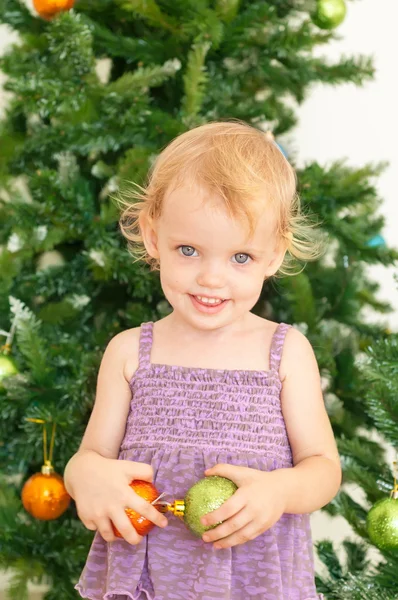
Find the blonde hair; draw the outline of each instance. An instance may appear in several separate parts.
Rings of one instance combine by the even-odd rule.
[[[217,194],[225,201],[226,207],[232,216],[247,220],[251,234],[255,224],[255,213],[253,209],[261,193],[276,211],[277,221],[277,233],[282,239],[286,249],[286,255],[279,271],[282,275],[291,273],[295,259],[302,261],[314,260],[320,256],[320,242],[314,239],[313,231],[314,225],[300,212],[300,200],[296,190],[296,176],[295,171],[271,137],[249,125],[238,121],[209,123],[190,130],[178,136],[159,154],[151,170],[145,187],[135,184],[120,195],[117,201],[122,210],[119,224],[123,235],[127,239],[130,253],[138,260],[146,260],[154,270],[159,267],[158,262],[147,254],[140,231],[139,218],[142,212],[155,221],[160,217],[166,192],[177,188],[188,181],[196,183]]]

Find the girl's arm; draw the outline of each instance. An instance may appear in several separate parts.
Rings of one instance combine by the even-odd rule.
[[[293,455],[294,469],[281,469],[274,472],[274,476],[280,479],[282,488],[287,492],[287,503],[284,509],[286,513],[310,513],[327,504],[337,493],[341,484],[341,470],[338,452],[331,425],[323,401],[319,371],[312,347],[306,338],[297,330],[292,328],[287,332],[280,369],[280,374],[283,384],[281,399],[282,403],[282,410]]]
[[[120,333],[112,339],[105,350],[99,370],[95,403],[91,416],[78,452],[71,458],[66,467],[64,476],[67,490],[75,500],[79,516],[85,525],[92,530],[98,529],[105,541],[113,541],[115,537],[112,528],[112,522],[127,541],[135,545],[141,540],[125,514],[124,508],[130,507],[160,526],[167,524],[167,519],[152,506],[136,494],[128,485],[134,479],[143,479],[152,482],[153,474],[152,467],[146,464],[117,459],[121,442],[124,435],[131,397],[126,370],[126,358],[130,358],[130,370],[134,371],[138,364],[139,328]]]

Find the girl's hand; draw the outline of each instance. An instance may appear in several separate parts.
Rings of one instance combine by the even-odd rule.
[[[74,456],[68,465],[66,475],[68,487],[75,500],[79,517],[85,526],[91,530],[97,530],[106,541],[111,542],[117,539],[112,529],[112,522],[125,540],[132,544],[137,544],[142,540],[142,536],[138,535],[125,512],[124,508],[131,508],[157,525],[163,527],[167,525],[167,518],[148,502],[136,494],[129,485],[132,480],[137,479],[153,482],[153,471],[151,466],[144,463],[106,458],[97,453],[88,451]]]
[[[231,480],[238,486],[238,490],[218,509],[204,516],[201,520],[204,525],[214,525],[222,521],[220,525],[206,532],[201,539],[207,542],[214,542],[214,548],[227,548],[242,544],[255,538],[273,526],[280,518],[285,511],[286,497],[277,471],[267,472],[255,469],[225,464],[219,464],[205,471],[206,477],[215,475],[225,477]]]

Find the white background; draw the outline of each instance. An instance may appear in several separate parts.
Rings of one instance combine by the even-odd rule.
[[[376,69],[376,78],[360,87],[350,84],[336,86],[314,85],[304,103],[298,110],[299,124],[288,138],[300,165],[312,160],[327,164],[336,160],[347,159],[347,164],[357,167],[370,163],[388,162],[389,166],[376,182],[382,203],[380,209],[387,219],[384,235],[388,245],[398,247],[398,199],[397,184],[398,162],[398,2],[394,0],[359,0],[348,3],[348,11],[346,19],[336,31],[342,39],[319,49],[317,53],[328,57],[332,61],[343,55],[373,55]],[[372,277],[382,285],[379,297],[391,301],[395,310],[387,318],[392,328],[398,331],[398,284],[392,278],[397,269],[386,270],[382,267],[369,268]]]

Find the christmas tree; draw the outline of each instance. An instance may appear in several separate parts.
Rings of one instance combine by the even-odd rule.
[[[364,491],[364,502],[354,502],[346,492],[341,491],[331,505],[332,510],[345,516],[358,536],[363,538],[363,543],[346,541],[344,545],[347,556],[347,565],[341,564],[332,545],[327,541],[319,543],[319,554],[328,568],[329,577],[318,580],[318,588],[326,593],[327,599],[344,600],[349,597],[355,600],[393,600],[397,598],[398,570],[398,460],[394,463],[395,487],[393,481],[392,465],[386,462],[385,454],[378,444],[363,437],[356,439],[339,439],[339,446],[343,462],[346,482],[357,484]],[[394,334],[373,342],[360,359],[360,368],[367,385],[367,391],[363,398],[365,409],[372,427],[394,448],[398,449],[398,335]],[[378,560],[369,561],[369,549],[373,543],[381,551]],[[380,507],[385,511],[381,516]],[[369,505],[374,507],[368,512]]]
[[[0,19],[19,34],[20,40],[0,61],[12,96],[0,126],[1,144],[0,169],[0,328],[12,345],[2,350],[0,401],[1,412],[0,455],[1,480],[0,507],[0,563],[15,572],[10,593],[12,598],[25,599],[28,580],[49,581],[48,600],[76,598],[73,586],[83,564],[92,535],[78,521],[73,504],[56,520],[42,521],[28,515],[21,504],[21,486],[43,465],[42,426],[50,436],[56,424],[53,466],[59,474],[78,447],[94,400],[96,375],[101,355],[109,339],[120,331],[160,317],[170,310],[161,293],[158,276],[140,263],[132,262],[118,228],[118,210],[114,198],[133,182],[142,183],[157,153],[176,135],[198,124],[221,119],[241,119],[273,134],[276,140],[295,125],[294,104],[302,102],[314,81],[333,85],[350,81],[359,85],[373,76],[372,62],[367,57],[345,58],[332,64],[314,56],[313,49],[334,39],[334,28],[344,17],[344,0],[307,3],[289,0],[260,1],[236,0],[106,0],[73,2],[65,0],[65,11],[57,14],[52,0],[34,0],[40,14],[32,14],[18,0],[1,0]],[[398,253],[387,248],[382,237],[383,220],[377,213],[380,202],[374,186],[378,165],[355,170],[340,162],[325,169],[314,162],[298,172],[300,192],[305,210],[315,215],[327,242],[326,255],[295,276],[267,282],[255,311],[269,319],[293,323],[305,332],[315,349],[321,370],[327,408],[338,438],[368,450],[376,464],[381,454],[357,433],[373,423],[361,400],[368,387],[356,362],[357,354],[384,334],[385,326],[366,324],[360,311],[368,306],[383,315],[389,307],[376,299],[378,285],[367,277],[366,264],[392,264]],[[327,510],[346,514],[345,505],[332,504]]]

